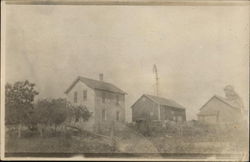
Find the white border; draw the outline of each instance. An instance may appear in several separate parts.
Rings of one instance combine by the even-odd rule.
[[[4,116],[5,112],[4,108],[5,102],[5,39],[6,23],[5,25],[6,19],[6,1],[13,2],[9,4],[12,5],[18,3],[25,5],[30,5],[28,4],[37,1],[35,0],[2,0],[1,3],[1,115],[1,119],[1,149],[0,147],[1,155],[1,160],[46,160],[46,161],[50,160],[54,160],[69,161],[67,160],[80,161],[84,160],[93,161],[118,161],[116,160],[123,161],[180,161],[234,161],[238,161],[235,159],[216,159],[216,157],[212,157],[205,159],[177,159],[155,158],[149,158],[151,159],[143,158],[138,158],[140,159],[132,158],[84,158],[84,156],[80,157],[64,158],[56,158],[50,157],[52,158],[32,157],[24,157],[6,158],[4,154],[5,150],[5,123]],[[81,5],[94,5],[98,4],[103,5],[112,5],[111,2],[120,2],[122,3],[117,5],[123,5],[137,3],[136,6],[139,3],[146,3],[146,5],[153,5],[156,1],[156,4],[161,5],[168,6],[168,3],[174,3],[180,6],[184,3],[192,3],[190,4],[199,3],[206,4],[210,7],[209,3],[214,3],[218,5],[223,5],[223,3],[230,3],[233,5],[245,5],[250,6],[249,1],[245,0],[246,1],[238,0],[240,1],[229,0],[215,1],[205,0],[201,1],[201,0],[194,1],[194,0],[187,1],[179,0],[181,1],[158,0],[154,0],[154,1],[150,0],[92,0],[94,1],[88,0],[68,0],[70,1],[64,0],[59,1],[57,0],[49,0],[49,2],[55,2],[56,4],[67,3],[63,5],[65,5],[69,2],[81,2]],[[248,153],[242,155],[240,161],[247,161],[249,157]],[[36,2],[48,2],[48,0],[39,0]]]
[[[4,117],[5,111],[4,107],[5,103],[5,68],[5,39],[6,23],[5,25],[6,19],[6,5],[4,1],[1,1],[1,114],[0,112],[1,118],[0,116],[1,122],[1,149],[0,147],[1,153],[1,159],[3,159],[5,150],[5,132],[4,134],[5,126],[5,122]]]

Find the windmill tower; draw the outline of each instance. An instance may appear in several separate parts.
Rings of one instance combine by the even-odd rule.
[[[155,90],[156,96],[159,96],[159,80],[157,68],[156,64],[154,64],[153,68],[153,72],[155,75],[155,82],[156,80],[155,85]]]
[[[233,86],[229,85],[227,85],[224,89],[225,95],[228,100],[238,103],[240,107],[241,113],[244,114],[244,106],[242,98],[236,93]]]

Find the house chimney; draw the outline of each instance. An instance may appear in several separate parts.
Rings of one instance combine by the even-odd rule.
[[[102,81],[103,81],[103,73],[100,73],[99,76],[99,80]]]

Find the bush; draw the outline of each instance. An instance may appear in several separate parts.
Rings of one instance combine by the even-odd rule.
[[[60,99],[46,99],[38,101],[38,102],[36,105],[35,114],[36,112],[36,119],[38,124],[43,124],[47,126],[52,125],[53,125],[56,127],[60,125],[66,120],[67,114],[67,110],[66,106],[67,102],[65,99],[58,98]]]
[[[30,82],[26,80],[27,81],[21,81],[15,82],[12,86],[12,84],[7,83],[5,87],[5,123],[6,125],[10,125],[15,124],[13,125],[18,125],[18,136],[21,137],[21,129],[24,124],[30,128],[31,128],[32,123],[32,119],[33,103],[35,96],[39,94],[38,93],[35,89],[35,84]]]
[[[47,128],[53,126],[55,131],[58,126],[60,126],[67,121],[71,121],[78,122],[81,120],[86,121],[90,118],[91,114],[85,106],[75,106],[66,101],[66,99],[58,98],[60,99],[45,99],[38,101],[35,107],[35,115],[34,122],[38,124],[40,128],[41,136],[43,136],[43,130]]]
[[[69,117],[75,121],[75,122],[79,122],[80,120],[87,121],[88,121],[92,114],[91,111],[90,113],[86,106],[80,105],[76,105],[78,106],[70,105],[69,103],[68,108],[70,111],[71,117]]]

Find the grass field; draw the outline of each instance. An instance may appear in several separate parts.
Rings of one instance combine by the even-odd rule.
[[[93,153],[108,152],[112,152],[112,147],[106,142],[99,138],[95,137],[88,136],[70,135],[64,135],[59,133],[57,134],[45,137],[40,137],[39,135],[35,135],[26,137],[24,136],[20,138],[18,138],[14,136],[7,136],[6,139],[5,151],[8,152],[12,152],[10,153],[16,152],[20,153],[24,152],[40,153],[38,152],[45,153]]]
[[[37,133],[23,132],[23,136],[21,138],[17,138],[16,134],[10,133],[6,133],[6,144],[5,146],[6,152],[14,153],[16,152],[20,153],[24,152],[41,153],[110,153],[114,152],[127,153],[201,153],[206,154],[213,153],[211,154],[230,153],[239,153],[248,150],[248,144],[247,139],[242,137],[239,135],[235,138],[223,138],[204,136],[170,136],[164,135],[144,136],[136,131],[130,128],[115,134],[117,139],[116,146],[115,148],[111,146],[110,141],[104,139],[100,137],[94,136],[90,134],[75,134],[71,131],[66,132],[51,132],[44,137],[42,137]]]

